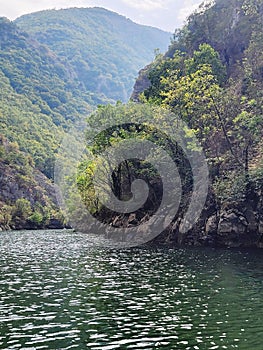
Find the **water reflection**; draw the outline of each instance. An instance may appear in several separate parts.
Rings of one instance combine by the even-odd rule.
[[[85,235],[77,235],[70,232],[38,231],[39,232],[5,233],[0,234],[0,348],[5,349],[178,349],[251,349],[262,350],[261,338],[263,333],[261,300],[263,296],[263,265],[262,252],[200,249],[186,249],[172,250],[156,249],[104,250],[93,247]]]

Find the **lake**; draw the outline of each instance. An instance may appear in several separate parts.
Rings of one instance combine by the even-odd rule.
[[[263,251],[249,250],[226,250],[206,248],[184,248],[175,250],[159,248],[137,248],[122,250],[95,247],[90,241],[88,235],[78,234],[67,231],[29,231],[25,232],[0,232],[0,349],[99,349],[103,350],[118,349],[177,349],[182,350],[227,349],[262,350],[263,326]]]

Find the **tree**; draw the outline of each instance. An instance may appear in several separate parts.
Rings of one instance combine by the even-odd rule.
[[[194,73],[200,69],[204,65],[209,65],[211,68],[211,73],[217,80],[220,86],[225,82],[226,78],[226,67],[222,63],[219,56],[219,53],[212,48],[209,44],[204,43],[199,45],[199,50],[194,51],[193,56],[185,61],[186,71],[187,75]]]
[[[32,215],[32,210],[30,202],[26,199],[22,198],[16,200],[15,205],[13,212],[13,217],[14,219],[19,221],[24,222]]]
[[[0,210],[0,225],[2,225],[6,228],[8,228],[11,222],[12,218],[12,210],[13,210],[12,206],[7,205],[3,205]]]
[[[179,76],[183,74],[184,68],[184,54],[180,51],[176,51],[173,56],[173,58],[166,58],[162,56],[158,56],[151,66],[149,70],[148,77],[151,83],[150,87],[144,91],[143,96],[146,100],[152,103],[160,104],[164,98],[161,93],[163,89],[162,78],[168,77],[172,72],[177,71]]]

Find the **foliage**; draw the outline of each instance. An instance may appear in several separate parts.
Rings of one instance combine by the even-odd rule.
[[[37,174],[40,169],[49,179],[53,177],[55,157],[61,141],[73,123],[89,114],[95,105],[119,99],[127,99],[133,84],[134,77],[138,69],[152,59],[155,47],[166,48],[170,34],[157,29],[138,25],[114,13],[101,9],[71,9],[58,11],[46,11],[22,17],[13,23],[5,18],[0,18],[0,135],[6,136],[0,140],[0,167],[3,174],[1,179],[3,187],[9,190],[0,191],[0,225],[18,227],[28,224],[40,227],[48,223],[50,217],[58,216],[53,193],[47,192],[45,187],[48,181]],[[17,198],[24,192],[26,198]],[[15,191],[14,195],[8,192]],[[8,212],[11,207],[12,213]]]
[[[32,211],[30,203],[27,199],[21,198],[16,201],[14,210],[13,215],[14,216],[19,218],[22,220],[27,220],[32,213]]]
[[[262,26],[262,0],[212,0],[210,1],[204,1],[199,8],[199,9],[190,15],[185,26],[176,32],[173,43],[171,45],[167,54],[171,58],[175,51],[179,49],[191,55],[197,50],[200,44],[209,44],[219,52],[223,63],[227,65],[228,73],[232,74],[236,63],[242,59],[244,49],[248,47],[253,32],[257,26],[260,33]]]
[[[76,181],[78,189],[85,204],[93,214],[109,219],[112,214],[100,202],[95,191],[102,193],[106,202],[113,193],[118,200],[126,201],[131,198],[131,191],[133,180],[142,179],[149,186],[149,196],[141,210],[141,215],[148,211],[153,212],[157,209],[162,197],[162,181],[160,175],[153,164],[159,164],[161,168],[165,169],[165,176],[170,178],[174,175],[173,166],[175,162],[181,175],[181,185],[184,193],[192,189],[192,174],[187,160],[181,146],[170,138],[170,132],[175,138],[179,130],[184,130],[179,126],[177,116],[173,115],[166,109],[148,104],[138,104],[130,103],[126,105],[122,104],[102,106],[88,118],[88,125],[86,137],[89,157],[79,165]],[[133,149],[140,145],[140,141],[149,142],[157,146],[147,156],[148,161],[141,157],[131,157]],[[113,167],[113,161],[117,153],[111,153],[111,149],[116,150],[118,155],[125,160]],[[161,150],[166,150],[172,162],[165,160]],[[124,141],[131,140],[130,144],[125,143],[125,150],[117,147]],[[189,142],[188,147],[193,137],[185,131],[185,137]],[[104,131],[98,132],[102,125],[106,126]],[[104,151],[108,152],[106,157],[100,158]],[[162,131],[155,126],[162,125]],[[96,184],[93,183],[96,174]],[[108,177],[110,181],[104,181]]]
[[[21,28],[32,35],[41,43],[46,45],[64,61],[68,63],[76,73],[77,77],[87,90],[93,93],[94,98],[100,96],[101,100],[118,100],[127,101],[131,92],[135,77],[139,69],[153,59],[155,49],[165,50],[169,42],[170,34],[157,29],[136,24],[124,17],[101,8],[74,8],[58,11],[53,10],[43,11],[20,17],[16,22]]]
[[[88,104],[91,100],[88,95],[78,88],[78,83],[71,78],[71,73],[55,56],[50,50],[35,42],[8,20],[2,19],[0,23],[0,42],[1,46],[0,55],[0,86],[1,90],[0,109],[0,133],[4,135],[11,141],[15,141],[21,149],[32,156],[38,169],[44,172],[47,176],[51,177],[55,151],[64,134],[64,130],[80,113],[85,114],[91,109]]]
[[[28,219],[33,225],[40,226],[41,226],[41,225],[43,221],[43,216],[41,212],[37,211],[35,211],[31,216],[30,215]]]
[[[207,65],[211,66],[211,73],[216,79],[221,86],[226,78],[226,70],[224,66],[220,60],[220,57],[217,51],[212,48],[209,44],[204,43],[199,46],[198,50],[195,50],[193,54],[190,58],[185,61],[186,71],[187,74],[190,75],[201,69],[202,66]]]
[[[226,172],[225,176],[218,177],[214,182],[213,184],[213,188],[215,192],[216,196],[217,199],[219,203],[230,202],[234,200],[238,201],[243,200],[246,198],[246,193],[247,183],[246,178],[243,173],[242,175],[237,171],[238,172],[235,171],[227,173]]]
[[[96,104],[119,98],[126,99],[131,88],[135,74],[141,65],[145,64],[152,59],[154,49],[157,45],[164,49],[169,39],[169,34],[156,29],[137,25],[122,17],[102,9],[73,9],[57,11],[46,11],[22,17],[16,21],[19,27],[5,18],[0,18],[0,89],[1,93],[0,106],[0,133],[4,135],[12,142],[17,142],[21,150],[31,155],[37,168],[52,178],[56,151],[64,135],[65,130],[75,121],[81,117],[89,114]],[[127,41],[132,33],[133,42]],[[113,35],[112,26],[116,27]],[[136,45],[141,49],[140,54]]]
[[[22,228],[28,225],[31,227],[43,227],[50,222],[51,217],[56,217],[59,213],[54,197],[53,188],[49,180],[34,167],[34,162],[32,157],[21,151],[16,142],[10,143],[4,136],[0,135],[0,222],[0,228]]]
[[[119,121],[120,127],[114,130],[110,128],[96,136],[94,145],[87,147],[94,158],[80,164],[76,181],[84,201],[94,214],[104,210],[94,195],[93,176],[99,165],[99,153],[105,149],[128,137],[136,137],[156,142],[167,150],[178,166],[187,193],[192,190],[188,167],[177,148],[161,133],[152,128],[135,126],[136,117],[152,105],[156,108],[166,107],[189,125],[188,136],[197,135],[204,149],[211,169],[211,181],[219,202],[232,199],[239,200],[252,187],[261,188],[262,184],[263,88],[262,21],[263,11],[262,0],[217,0],[203,3],[199,9],[189,17],[185,26],[176,32],[166,55],[157,54],[155,60],[148,68],[148,77],[151,85],[140,96],[145,105],[133,105],[101,106],[88,119],[90,127],[87,137],[87,143],[92,139],[101,125],[108,125],[110,120]],[[0,166],[8,175],[16,173],[15,181],[24,188],[36,190],[35,167],[51,178],[57,148],[66,131],[74,121],[90,113],[94,105],[116,100],[127,100],[136,72],[152,58],[153,50],[156,46],[165,47],[169,35],[156,29],[139,26],[124,18],[106,10],[96,8],[88,9],[50,10],[20,17],[16,22],[19,27],[5,19],[0,19],[0,133],[6,136],[10,142],[0,141]],[[6,202],[0,198],[0,223],[6,227],[16,223],[31,223],[39,227],[47,222],[51,216],[60,215],[40,187],[39,194],[32,201],[27,198],[18,198]],[[112,169],[112,191],[122,200],[129,199],[131,182],[138,177],[144,179],[153,187],[150,198],[156,208],[161,188],[156,171],[143,161],[129,160]],[[177,121],[171,118],[170,123],[175,126]]]
[[[176,114],[186,122],[201,142],[211,167],[211,176],[218,198],[223,201],[231,197],[236,199],[251,189],[252,182],[260,182],[262,145],[263,127],[262,118],[263,87],[262,24],[263,13],[261,0],[249,1],[240,0],[236,1],[217,0],[203,5],[195,13],[190,16],[186,25],[183,29],[177,32],[167,54],[157,61],[153,62],[148,71],[148,75],[151,86],[142,93],[142,101],[167,106]],[[235,49],[237,41],[239,47],[243,47],[242,51]]]

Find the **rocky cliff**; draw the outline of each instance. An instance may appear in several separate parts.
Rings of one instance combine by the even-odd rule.
[[[263,187],[262,128],[263,112],[262,108],[263,68],[262,41],[263,0],[217,0],[203,3],[198,10],[189,17],[186,25],[175,33],[173,42],[164,56],[157,59],[140,72],[132,96],[133,101],[145,100],[165,106],[182,117],[200,138],[210,167],[210,179],[211,185],[206,206],[198,223],[187,235],[181,235],[179,231],[180,222],[184,215],[185,207],[172,226],[157,239],[157,243],[222,246],[235,247],[246,246],[263,247]],[[199,85],[194,86],[194,77],[204,64],[209,65],[222,95],[215,97],[215,92],[211,90],[204,103],[195,103],[198,99],[202,100],[204,96],[200,88],[202,80],[199,75]],[[212,68],[215,63],[199,48],[208,44],[212,47],[226,72],[223,80],[219,68]],[[208,107],[210,95],[213,108]],[[222,121],[218,124],[214,123],[218,117]],[[216,107],[218,114],[213,116]],[[220,137],[225,133],[226,138]],[[221,96],[225,97],[220,102]]]
[[[0,229],[42,228],[49,227],[60,228],[64,227],[62,216],[59,211],[55,194],[55,188],[51,181],[42,173],[34,167],[32,158],[20,151],[17,144],[8,142],[2,135],[0,138]]]

